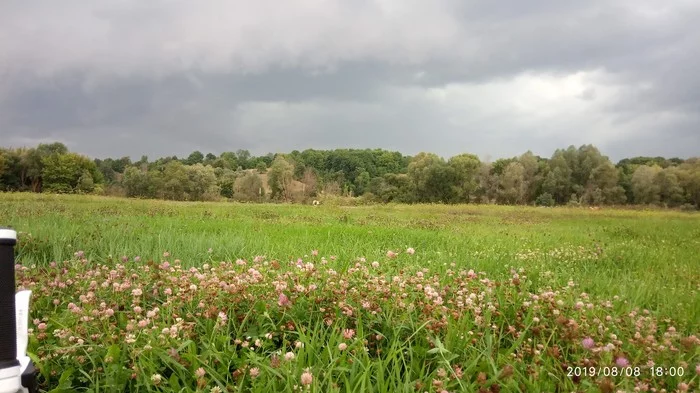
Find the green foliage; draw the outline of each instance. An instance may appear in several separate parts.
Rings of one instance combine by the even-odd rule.
[[[202,164],[204,159],[204,154],[199,151],[193,151],[184,162],[185,164],[189,165]]]
[[[500,178],[499,201],[506,204],[522,204],[525,200],[527,189],[527,184],[525,181],[525,168],[520,162],[511,162],[505,169]]]
[[[79,185],[82,179],[85,186],[89,186],[90,181],[94,187],[95,182],[93,176],[98,173],[95,163],[86,157],[73,153],[57,153],[44,156],[41,161],[43,168],[41,174],[44,189],[48,192],[61,193],[71,193],[79,190]]]
[[[271,190],[271,198],[287,200],[291,197],[291,187],[294,171],[293,165],[282,155],[278,155],[273,162],[267,174],[268,178],[268,184]]]
[[[92,176],[89,171],[85,170],[81,176],[78,181],[77,190],[81,193],[92,193],[95,189],[95,184]]]
[[[538,206],[543,206],[550,207],[554,206],[556,202],[555,201],[551,194],[545,192],[545,193],[539,195],[534,203]]]
[[[455,192],[455,201],[461,203],[469,203],[475,195],[478,187],[478,176],[481,165],[479,158],[471,154],[462,154],[450,158],[447,163],[454,171],[456,179],[454,184]]]
[[[267,175],[272,200],[302,202],[323,193],[346,197],[358,197],[371,192],[363,201],[410,203],[489,203],[533,205],[541,194],[549,194],[557,205],[618,205],[627,203],[650,204],[672,207],[700,204],[700,160],[696,158],[687,159],[654,157],[638,157],[621,160],[616,166],[593,145],[557,149],[549,159],[536,156],[529,151],[517,157],[499,159],[494,162],[482,162],[474,154],[459,154],[446,160],[431,153],[421,153],[413,157],[380,149],[295,150],[285,155],[271,153],[256,157],[246,150],[224,152],[217,156],[195,151],[182,161],[177,156],[163,157],[150,162],[146,156],[132,164],[129,157],[97,159],[90,165],[76,164],[64,144],[42,144],[35,148],[0,149],[0,190],[73,193],[104,192],[116,195],[177,200],[214,200],[219,197],[236,198],[237,183],[249,169]],[[253,178],[248,178],[242,200],[262,200],[259,186],[255,192],[248,189],[256,184]],[[44,174],[50,175],[47,184]],[[91,176],[83,176],[85,169]],[[134,167],[143,173],[128,169]]]
[[[123,177],[122,184],[125,190],[126,196],[130,197],[151,198],[156,198],[157,189],[156,186],[162,186],[158,183],[160,179],[155,172],[148,172],[134,166],[131,166],[126,169]]]
[[[642,165],[636,169],[632,177],[632,189],[635,203],[642,204],[655,204],[659,203],[661,190],[659,184],[656,183],[657,177],[662,171],[661,167],[657,166],[652,166]]]
[[[413,185],[416,195],[417,202],[424,202],[433,203],[438,202],[447,203],[454,200],[456,196],[456,191],[453,185],[457,182],[458,176],[454,168],[446,163],[443,159],[432,153],[420,153],[411,160],[408,170],[408,175]]]
[[[615,377],[615,390],[633,391],[641,382],[650,389],[675,391],[682,381],[695,387],[700,300],[696,295],[697,213],[604,209],[594,214],[585,209],[490,206],[395,205],[348,208],[341,206],[278,206],[226,203],[188,204],[69,195],[9,194],[0,194],[0,217],[19,231],[17,282],[34,289],[29,349],[41,373],[41,391],[112,391],[207,392],[212,391],[293,392],[306,368],[313,377],[310,387],[296,390],[309,392],[366,391],[384,392],[401,391],[474,391],[599,391],[600,378],[582,378],[579,382],[568,376],[566,366],[614,367],[617,357],[624,356],[634,368],[654,364],[684,366],[684,377],[640,377]],[[582,341],[590,336],[596,349],[584,349]],[[609,342],[616,346],[612,352],[603,349]],[[280,305],[281,292],[290,303]]]
[[[261,201],[265,194],[261,177],[253,171],[249,171],[244,175],[236,185],[235,194],[236,199],[243,201]]]

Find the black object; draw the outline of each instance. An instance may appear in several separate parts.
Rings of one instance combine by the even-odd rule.
[[[21,365],[17,358],[17,351],[15,293],[16,289],[15,278],[15,274],[14,247],[16,243],[16,239],[6,238],[0,238],[0,369],[5,369]]]
[[[15,367],[21,366],[17,356],[16,294],[15,265],[14,247],[17,243],[14,233],[13,237],[5,236],[0,236],[0,370]],[[21,385],[30,393],[38,393],[37,371],[32,361],[30,360],[21,375]],[[0,227],[0,233],[9,228]]]
[[[26,368],[22,374],[21,379],[21,383],[23,387],[27,389],[29,393],[38,393],[37,371],[35,367],[31,361],[30,361]]]

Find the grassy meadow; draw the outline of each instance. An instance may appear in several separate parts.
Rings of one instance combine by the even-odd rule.
[[[42,388],[48,391],[108,391],[223,392],[227,391],[408,392],[653,391],[697,391],[700,374],[700,214],[669,211],[440,205],[318,206],[223,203],[191,203],[118,199],[92,196],[67,196],[0,193],[0,224],[19,231],[17,287],[33,289],[29,350],[41,373]],[[662,366],[668,375],[656,375]]]

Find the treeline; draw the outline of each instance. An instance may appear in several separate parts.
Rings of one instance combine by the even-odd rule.
[[[195,151],[186,158],[166,157],[151,161],[145,156],[135,163],[128,157],[93,160],[71,152],[61,143],[52,143],[32,148],[0,149],[0,190],[64,193],[93,193],[134,197],[192,201],[228,199],[247,201],[289,201],[302,202],[325,195],[356,197],[368,202],[431,203],[481,203],[520,204],[548,206],[571,204],[603,205],[638,204],[698,209],[700,202],[700,158],[687,159],[654,157],[639,157],[622,160],[615,165],[592,144],[556,150],[549,159],[527,152],[520,156],[485,163],[473,154],[461,154],[446,160],[432,153],[421,153],[413,157],[380,149],[350,149],[294,151],[288,154],[271,154],[255,157],[245,150],[214,155]]]

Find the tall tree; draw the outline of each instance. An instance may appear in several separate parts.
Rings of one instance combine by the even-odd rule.
[[[683,204],[684,200],[683,190],[679,180],[680,168],[670,166],[657,173],[657,174],[653,182],[658,185],[660,192],[659,191],[660,203],[673,207]]]
[[[472,154],[460,154],[449,159],[448,164],[454,171],[456,179],[455,187],[456,199],[457,202],[469,203],[475,196],[478,186],[478,175],[481,163],[478,157]]]
[[[184,163],[188,165],[193,165],[202,163],[204,159],[204,154],[199,151],[193,151],[188,157],[185,161]]]
[[[268,184],[271,190],[271,197],[274,198],[288,200],[291,196],[291,185],[293,180],[294,168],[292,164],[286,160],[283,155],[279,155],[273,162],[267,173],[268,179]]]
[[[525,179],[525,168],[520,162],[511,162],[505,169],[503,173],[500,177],[499,200],[500,202],[508,204],[522,204],[525,200],[527,192],[527,185]]]
[[[73,153],[67,153],[63,154],[52,154],[42,157],[42,164],[43,168],[42,172],[43,186],[48,192],[69,193],[76,191],[81,177],[86,171],[90,176],[92,181],[101,182],[101,178],[94,162],[86,157]]]
[[[655,204],[660,202],[660,187],[655,182],[657,175],[662,171],[661,167],[654,165],[655,166],[640,165],[635,171],[632,178],[632,187],[635,203],[642,204]]]
[[[620,174],[616,167],[607,159],[598,164],[591,172],[588,179],[582,199],[584,203],[597,205],[604,204],[620,204],[626,202],[626,197],[624,189],[619,184]]]

